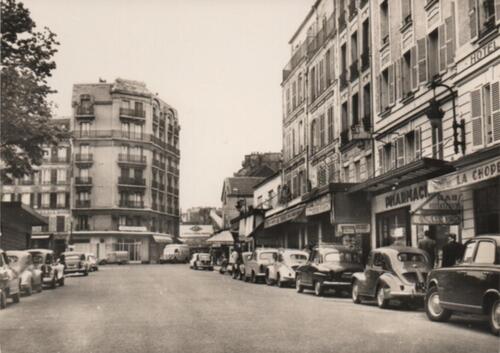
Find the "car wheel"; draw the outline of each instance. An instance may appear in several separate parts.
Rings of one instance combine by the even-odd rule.
[[[7,299],[6,294],[3,290],[1,293],[0,291],[0,309],[5,309],[7,304]]]
[[[86,270],[83,272],[83,276],[88,276],[88,270]]]
[[[256,273],[252,271],[251,276],[251,282],[255,284],[256,282],[257,284],[257,278],[255,274]]]
[[[352,285],[352,289],[351,293],[352,299],[355,304],[360,304],[361,302],[361,300],[359,296],[359,285],[357,281],[354,281]]]
[[[238,272],[234,270],[233,270],[232,274],[232,278],[235,279],[239,278],[238,277]]]
[[[12,297],[13,303],[19,303],[20,301],[20,290],[19,292],[13,295]]]
[[[244,273],[240,271],[239,272],[239,280],[243,281],[244,279]]]
[[[383,285],[381,285],[377,290],[377,295],[376,297],[379,308],[387,308],[389,300],[385,298],[385,291],[387,288],[387,286]]]
[[[64,275],[60,280],[59,278],[58,284],[59,282],[59,286],[64,286],[65,284],[65,278]]]
[[[316,296],[322,296],[324,291],[323,288],[322,283],[320,281],[316,281],[314,285],[314,292]]]
[[[56,287],[57,282],[56,275],[55,273],[52,279],[50,284],[50,288],[55,289]]]
[[[272,286],[273,284],[273,280],[270,278],[269,273],[266,273],[265,281],[268,286]]]
[[[489,319],[490,323],[490,327],[493,334],[498,335],[500,334],[500,299],[497,298],[493,303],[491,306],[490,311]]]
[[[278,272],[277,275],[276,283],[279,288],[283,288],[284,284],[281,280],[280,275]]]
[[[41,280],[39,284],[37,287],[37,292],[39,293],[43,291],[43,286]]]
[[[297,276],[296,281],[296,290],[298,293],[302,293],[304,289],[301,283],[301,280],[299,276]]]
[[[428,291],[425,300],[425,308],[427,316],[431,321],[435,321],[442,322],[447,321],[450,317],[452,313],[450,310],[443,308],[440,304],[440,300],[437,286],[432,286]]]

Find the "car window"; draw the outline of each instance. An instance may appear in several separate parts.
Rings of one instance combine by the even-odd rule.
[[[399,253],[397,257],[399,261],[404,262],[414,262],[427,263],[427,259],[423,254],[411,253]]]
[[[17,256],[11,255],[6,256],[8,257],[10,263],[15,263],[20,259]]]
[[[324,262],[339,262],[341,261],[341,257],[344,257],[337,251],[331,251],[333,252],[326,253],[324,256]]]
[[[315,251],[313,254],[312,260],[313,258],[314,263],[320,263],[320,255],[318,251]]]
[[[264,252],[260,254],[259,257],[260,260],[275,260],[276,258],[276,253],[272,252]]]
[[[379,267],[383,267],[384,263],[384,259],[382,254],[378,253],[375,253],[373,259],[373,266]]]
[[[495,258],[496,246],[493,242],[487,241],[483,241],[479,242],[476,254],[474,261],[475,263],[479,263],[494,264],[495,262]]]
[[[291,262],[305,261],[307,260],[307,256],[303,254],[290,254],[290,258]]]
[[[467,243],[464,253],[463,260],[464,263],[468,263],[472,262],[474,250],[476,243],[474,242],[471,242]]]
[[[46,264],[51,264],[53,262],[52,257],[52,255],[51,254],[47,254],[46,259]]]

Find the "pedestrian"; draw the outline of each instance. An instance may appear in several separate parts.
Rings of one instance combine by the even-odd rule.
[[[426,252],[427,253],[430,260],[431,267],[433,268],[435,263],[436,249],[436,241],[431,238],[429,229],[424,232],[424,239],[420,240],[418,243],[418,248]]]
[[[449,267],[455,265],[460,259],[461,261],[464,251],[464,245],[456,241],[456,234],[450,233],[449,236],[449,242],[443,246],[442,251],[442,267]]]

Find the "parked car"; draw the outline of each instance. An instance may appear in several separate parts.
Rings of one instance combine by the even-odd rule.
[[[126,264],[129,262],[129,255],[128,251],[111,251],[106,253],[106,258],[99,261],[99,265],[113,264],[117,264],[121,265]]]
[[[71,273],[80,273],[84,276],[88,276],[89,270],[89,264],[86,258],[85,253],[79,252],[72,251],[68,252],[61,253],[60,261],[64,266],[64,274]]]
[[[28,251],[32,256],[34,267],[41,271],[41,275],[42,285],[47,284],[52,288],[55,288],[57,284],[64,286],[65,279],[64,272],[64,265],[57,261],[55,255],[53,251],[48,249],[29,249]]]
[[[427,316],[431,321],[447,321],[454,312],[459,312],[479,314],[487,314],[491,330],[494,334],[499,335],[500,329],[500,235],[492,236],[479,236],[465,243],[465,250],[461,264],[450,267],[436,269],[430,272],[427,281],[427,291],[425,299],[425,308]]]
[[[188,263],[190,258],[190,250],[188,245],[182,244],[170,244],[165,246],[163,253],[160,257],[159,263]]]
[[[333,289],[337,291],[347,291],[351,289],[351,280],[353,273],[363,270],[358,253],[351,248],[345,246],[333,244],[330,245],[324,244],[314,248],[310,256],[310,260],[304,265],[300,266],[296,269],[296,289],[300,294],[305,288],[313,289],[316,295],[320,296],[327,290]]]
[[[190,268],[195,270],[200,269],[207,269],[211,271],[213,270],[213,266],[211,261],[211,257],[209,253],[194,253],[190,261]]]
[[[278,257],[277,261],[268,266],[266,270],[266,283],[269,285],[277,284],[280,288],[286,285],[295,284],[295,279],[296,275],[295,270],[300,266],[306,264],[309,256],[308,252],[295,249],[284,249],[279,251]]]
[[[41,275],[42,271],[34,267],[32,256],[28,251],[16,251],[10,250],[6,252],[11,268],[17,273],[21,280],[21,290],[24,294],[28,296],[32,295],[34,289],[38,292],[42,292],[42,284]]]
[[[364,272],[354,274],[352,281],[352,299],[354,303],[360,303],[365,298],[376,298],[379,308],[385,308],[394,299],[409,305],[417,305],[422,303],[425,293],[425,283],[427,276],[431,269],[430,261],[427,254],[423,251],[416,248],[400,246],[390,246],[376,249],[372,251],[369,255],[366,267]]]
[[[242,260],[238,268],[238,279],[240,280],[244,280],[245,278],[245,268],[252,255],[252,252],[243,252],[242,255]]]
[[[21,288],[20,283],[20,279],[15,271],[10,267],[8,258],[5,252],[0,248],[0,309],[4,309],[7,304],[7,298],[11,298],[14,303],[18,303],[20,300]]]
[[[245,266],[245,280],[250,279],[252,283],[257,283],[258,280],[265,278],[265,275],[267,266],[273,263],[277,260],[278,256],[278,249],[270,248],[257,248],[252,254],[250,258],[247,262]]]
[[[89,265],[90,272],[91,271],[98,271],[98,261],[95,255],[91,253],[88,253],[84,255],[86,255],[86,259]]]

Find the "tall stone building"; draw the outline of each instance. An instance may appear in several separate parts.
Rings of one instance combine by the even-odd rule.
[[[178,237],[179,225],[179,125],[177,111],[153,93],[141,82],[118,79],[114,83],[75,84],[73,88],[72,103],[74,113],[71,123],[73,134],[74,155],[73,162],[74,177],[72,187],[74,198],[73,204],[74,226],[71,239],[77,249],[93,252],[100,258],[105,257],[107,252],[115,250],[127,250],[131,261],[144,262],[156,260],[168,236]]]

